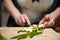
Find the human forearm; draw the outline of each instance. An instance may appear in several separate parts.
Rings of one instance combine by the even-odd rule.
[[[58,7],[58,9],[57,7],[55,11],[54,11],[56,15],[60,16],[60,7]]]
[[[4,0],[3,3],[4,6],[10,11],[12,16],[14,17],[16,15],[20,14],[20,13],[17,8],[16,9],[12,1],[10,0]]]
[[[58,7],[58,10],[60,16],[60,7]]]

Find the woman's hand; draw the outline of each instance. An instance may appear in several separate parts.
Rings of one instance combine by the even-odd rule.
[[[21,26],[25,24],[30,25],[31,25],[31,24],[26,14],[22,13],[24,14],[15,14],[17,15],[13,14],[16,15],[12,18],[14,18],[16,23]]]
[[[59,15],[60,11],[59,12],[60,8],[58,9],[56,9],[56,10],[49,14],[45,15],[41,21],[40,20],[39,24],[44,24],[45,29],[46,27],[50,27],[54,25],[56,19],[60,14]]]
[[[46,15],[45,15],[43,19],[38,23],[40,24],[44,24],[44,28],[45,27],[53,26],[55,22],[55,19],[53,15],[49,14],[48,14]]]
[[[30,25],[31,24],[26,14],[23,13],[22,15],[19,10],[15,7],[12,1],[13,0],[4,0],[3,3],[4,6],[9,10],[11,15],[15,20],[15,21],[18,25],[22,25],[26,23],[28,25]],[[7,5],[8,5],[8,6],[7,7]]]

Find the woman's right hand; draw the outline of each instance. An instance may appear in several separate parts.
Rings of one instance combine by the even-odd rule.
[[[16,23],[21,26],[23,26],[23,24],[31,25],[31,24],[26,14],[22,13],[24,14],[14,14],[14,17],[12,18],[14,18]]]
[[[18,25],[21,25],[27,23],[25,24],[30,25],[31,24],[26,14],[23,13],[22,15],[19,10],[15,7],[12,1],[13,0],[4,0],[3,3],[3,4],[9,11],[11,15],[14,19],[15,21]],[[7,7],[7,5],[8,5],[8,6]]]

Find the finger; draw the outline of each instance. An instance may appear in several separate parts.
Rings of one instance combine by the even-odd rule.
[[[52,20],[51,18],[48,24],[50,26],[54,25],[55,21],[54,23],[54,17]]]
[[[22,25],[22,21],[20,17],[19,19],[18,22],[21,26]]]
[[[39,23],[39,24],[43,24],[45,20],[45,16]]]
[[[17,25],[20,25],[19,21],[18,23],[18,18],[16,21]]]
[[[50,16],[49,15],[48,13],[47,15],[45,15],[43,19],[39,22],[39,24],[43,24],[44,22],[48,21]]]
[[[54,22],[53,22],[49,25],[52,26],[56,23]]]
[[[25,20],[22,14],[21,17],[20,17],[23,24],[25,23]]]
[[[27,16],[25,15],[27,14],[23,14],[24,17],[28,25],[32,25],[31,24]]]
[[[22,22],[21,21],[19,16],[16,21],[17,24],[20,25],[21,25]]]
[[[46,23],[45,21],[44,26],[44,28],[47,28],[49,26],[47,21]]]

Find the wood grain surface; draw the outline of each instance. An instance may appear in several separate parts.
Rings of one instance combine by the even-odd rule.
[[[60,40],[60,34],[56,32],[52,29],[50,28],[46,28],[48,29],[44,29],[42,34],[32,37],[34,38],[29,38],[29,37],[23,40]],[[17,32],[18,30],[24,28],[22,27],[1,27],[0,30],[0,34],[1,34],[9,40],[17,40],[15,39],[10,39],[11,37],[21,34],[22,34],[24,33],[20,33],[18,34]]]

